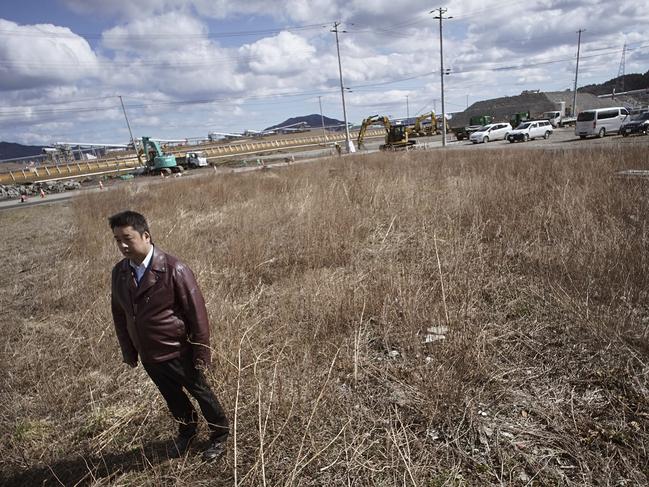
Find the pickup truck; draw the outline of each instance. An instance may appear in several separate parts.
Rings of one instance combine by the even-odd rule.
[[[562,115],[561,111],[547,111],[549,112],[544,112],[541,118],[548,120],[554,128],[567,126],[570,125],[574,125],[576,122],[576,117],[570,117]]]
[[[205,152],[199,151],[194,151],[192,152],[188,152],[183,156],[177,156],[178,163],[186,168],[194,168],[205,167],[209,166]]]

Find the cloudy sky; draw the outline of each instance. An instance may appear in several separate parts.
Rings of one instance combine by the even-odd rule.
[[[626,42],[626,73],[649,71],[649,10],[644,0],[451,0],[436,6],[428,0],[22,0],[0,2],[0,140],[44,145],[56,141],[126,143],[128,134],[118,96],[122,96],[135,134],[163,138],[205,137],[209,131],[235,132],[263,128],[293,116],[319,113],[319,100],[326,116],[343,119],[333,22],[340,21],[340,48],[349,121],[358,122],[372,113],[400,117],[441,109],[440,94],[439,22],[429,11],[438,6],[448,9],[444,26],[444,63],[451,72],[445,77],[446,111],[460,111],[477,100],[517,94],[526,89],[561,90],[573,87],[578,29],[586,30],[582,35],[579,85],[605,81],[616,76]]]

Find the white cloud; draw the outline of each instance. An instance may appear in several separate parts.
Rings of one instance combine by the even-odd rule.
[[[297,74],[306,70],[315,68],[314,64],[316,49],[301,37],[289,32],[282,32],[275,36],[262,39],[252,44],[242,46],[239,50],[240,54],[247,59],[246,64],[253,73],[263,75],[286,75]]]
[[[207,28],[204,23],[195,18],[179,12],[172,12],[157,16],[152,16],[115,27],[105,32],[102,37],[102,48],[113,51],[113,68],[105,74],[104,83],[117,87],[123,92],[144,91],[163,93],[166,97],[212,96],[239,91],[245,89],[245,75],[238,73],[237,68],[239,62],[237,50],[223,48],[209,39]]]
[[[322,94],[327,115],[342,118],[338,89],[338,66],[334,38],[328,27],[296,31],[288,29],[267,36],[218,38],[216,28],[230,32],[271,29],[279,25],[327,23],[342,20],[340,43],[345,86],[354,88],[347,105],[350,120],[357,121],[372,113],[404,115],[406,94],[410,99],[410,113],[439,107],[439,76],[438,23],[429,12],[435,7],[426,0],[412,0],[403,6],[391,0],[281,0],[276,1],[188,0],[62,0],[69,7],[89,15],[113,16],[121,21],[104,32],[95,55],[86,41],[65,27],[7,25],[30,32],[47,28],[67,36],[7,37],[13,45],[0,44],[0,59],[11,61],[0,65],[0,99],[10,105],[43,103],[120,93],[133,109],[133,122],[139,132],[176,137],[208,128],[228,131],[269,126],[291,116],[317,111],[317,94]],[[613,3],[600,0],[538,0],[534,4],[524,0],[465,0],[448,3],[448,14],[455,18],[444,23],[445,66],[453,71],[446,79],[447,109],[456,110],[475,100],[516,94],[525,89],[565,89],[573,84],[577,28],[584,28],[579,85],[607,80],[616,76],[624,40],[636,48],[627,53],[627,72],[645,72],[649,67],[645,28],[649,21],[649,12],[638,0],[622,0]],[[100,126],[102,117],[70,113],[74,133],[85,130],[89,120]],[[163,101],[209,99],[213,104],[168,105]],[[108,108],[103,119],[118,125],[121,112]],[[527,65],[522,69],[496,70],[501,66]],[[301,97],[285,96],[298,92],[312,93]],[[33,108],[28,111],[32,120],[39,120]],[[384,83],[411,77],[401,84]],[[60,87],[58,92],[43,87]]]
[[[176,9],[192,2],[181,0],[112,0],[108,1],[100,0],[62,0],[71,10],[79,13],[88,14],[98,13],[105,14],[114,15],[126,18],[145,15],[162,12],[166,10]]]
[[[97,75],[98,71],[97,58],[85,39],[74,34],[70,29],[49,24],[28,25],[22,26],[0,18],[0,29],[2,36],[0,47],[0,90],[9,90],[24,89],[70,83]]]
[[[114,27],[102,33],[102,43],[104,47],[112,50],[139,54],[145,57],[149,56],[156,58],[163,54],[174,56],[177,51],[185,51],[191,49],[202,49],[207,41],[207,27],[197,19],[179,12],[170,12],[157,16],[150,16],[135,20],[129,23]]]

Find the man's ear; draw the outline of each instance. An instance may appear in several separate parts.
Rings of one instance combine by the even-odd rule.
[[[142,235],[142,236],[150,242],[151,240],[151,236],[149,232],[148,231],[144,231]]]

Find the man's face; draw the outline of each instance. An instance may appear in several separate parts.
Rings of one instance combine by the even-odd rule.
[[[121,253],[126,257],[132,260],[138,264],[142,262],[148,253],[151,247],[151,239],[150,234],[145,231],[142,235],[131,226],[126,226],[124,227],[117,227],[113,229],[114,238]]]

